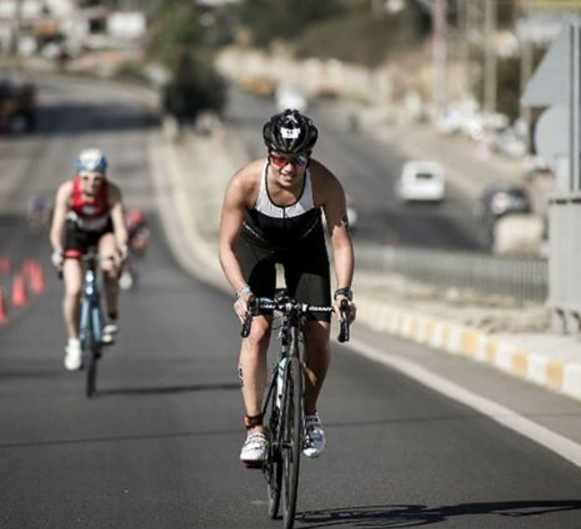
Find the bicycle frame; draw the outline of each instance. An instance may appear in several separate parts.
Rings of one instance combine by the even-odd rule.
[[[300,344],[301,331],[305,321],[305,314],[298,313],[298,305],[291,300],[283,305],[282,320],[279,332],[280,344],[279,356],[272,372],[268,395],[263,404],[262,415],[266,416],[269,409],[267,428],[269,433],[269,454],[263,467],[268,490],[269,514],[273,519],[277,517],[282,498],[284,528],[289,529],[293,526],[298,493],[298,480],[304,428],[304,368]],[[279,367],[284,361],[284,368],[281,373]],[[282,389],[279,388],[279,378],[282,378]]]
[[[101,343],[103,318],[98,281],[98,273],[96,269],[96,264],[94,260],[90,260],[84,275],[83,290],[83,296],[81,300],[81,304],[79,322],[79,328],[81,343],[87,346],[88,330],[91,336],[97,343]]]
[[[305,384],[301,342],[303,330],[308,313],[333,312],[333,307],[320,307],[303,304],[284,296],[275,300],[261,299],[249,301],[249,311],[243,325],[242,337],[248,336],[253,315],[263,310],[276,311],[282,314],[279,336],[281,343],[278,359],[272,371],[268,391],[261,410],[262,416],[268,418],[266,425],[269,437],[269,447],[263,467],[268,489],[268,510],[270,518],[278,518],[281,496],[283,501],[283,520],[285,529],[293,528],[298,492],[298,481],[301,453],[303,448],[304,418],[304,390]],[[344,316],[341,326],[340,341],[348,340],[348,323]],[[283,361],[284,367],[282,374],[282,393],[278,396],[279,367]],[[342,310],[347,310],[347,306],[342,306]]]
[[[98,266],[99,256],[95,253],[94,249],[90,249],[88,253],[81,260],[87,264],[85,269],[79,318],[79,333],[83,355],[83,361],[86,371],[86,397],[92,397],[96,390],[97,362],[101,355],[103,320],[103,316],[99,284],[99,277]]]

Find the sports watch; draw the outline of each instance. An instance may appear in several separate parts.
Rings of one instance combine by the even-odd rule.
[[[344,296],[350,301],[352,301],[353,297],[353,293],[351,288],[349,287],[343,287],[345,288],[340,288],[336,289],[333,295],[333,299],[335,299],[340,295]]]

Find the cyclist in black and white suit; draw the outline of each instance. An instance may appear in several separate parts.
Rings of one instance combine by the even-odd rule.
[[[322,213],[325,214],[333,259],[337,288],[333,297],[337,312],[341,300],[346,299],[351,303],[350,320],[355,320],[355,306],[352,301],[351,285],[354,271],[354,257],[347,216],[345,193],[337,177],[320,162],[310,157],[318,136],[318,130],[310,119],[295,110],[287,110],[271,117],[263,128],[263,136],[268,152],[267,158],[253,161],[235,174],[229,183],[225,195],[221,220],[219,250],[221,264],[226,277],[236,293],[235,311],[242,321],[247,309],[247,302],[251,295],[274,298],[276,279],[275,264],[283,265],[288,294],[302,302],[317,305],[331,305],[330,263],[327,253]],[[266,356],[270,335],[271,317],[259,316],[254,319],[249,337],[242,342],[239,360],[239,372],[242,384],[247,436],[240,455],[241,461],[253,463],[264,459],[267,444],[261,414],[261,403],[267,375]],[[317,457],[325,447],[325,437],[317,409],[317,402],[329,364],[330,315],[321,314],[310,318],[305,330],[305,345],[307,370],[305,400],[306,434],[304,452],[307,457]]]

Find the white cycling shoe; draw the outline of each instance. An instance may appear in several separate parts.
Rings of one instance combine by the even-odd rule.
[[[309,415],[305,417],[305,432],[303,444],[303,454],[309,458],[316,458],[320,456],[325,447],[326,441],[325,436],[320,418],[317,413],[313,415]]]
[[[81,347],[80,340],[76,339],[69,339],[66,347],[65,348],[65,355],[64,364],[67,370],[73,371],[78,370],[82,367],[82,352]]]
[[[119,286],[121,289],[126,291],[131,289],[133,287],[134,281],[133,274],[126,270],[121,274],[121,276],[119,279]]]
[[[108,345],[113,344],[116,340],[117,334],[119,331],[119,325],[115,322],[111,321],[104,326],[102,334],[102,340],[103,344]]]
[[[240,460],[248,467],[260,467],[265,459],[268,446],[268,441],[264,433],[260,433],[249,433],[242,447],[240,455]]]

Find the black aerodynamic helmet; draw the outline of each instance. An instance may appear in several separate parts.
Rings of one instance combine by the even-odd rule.
[[[265,144],[270,151],[276,151],[288,154],[292,154],[302,152],[307,153],[311,151],[317,140],[318,136],[318,131],[311,119],[301,113],[297,110],[287,109],[280,113],[273,115],[263,127],[263,136]]]

